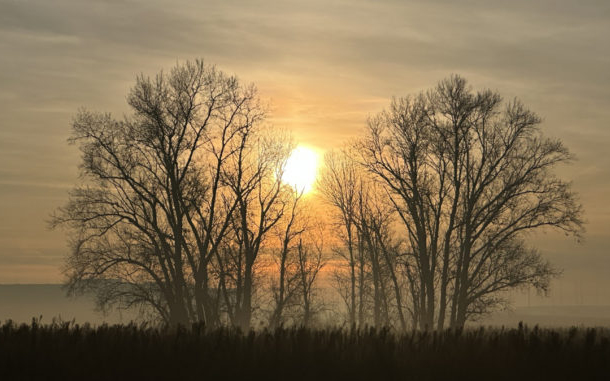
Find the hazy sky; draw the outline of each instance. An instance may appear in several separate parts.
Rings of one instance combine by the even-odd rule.
[[[256,82],[262,96],[273,104],[273,125],[292,130],[299,141],[323,149],[336,147],[362,131],[367,116],[382,110],[392,98],[426,89],[453,72],[465,76],[475,88],[490,87],[510,99],[516,96],[544,118],[544,133],[563,139],[579,160],[559,173],[572,181],[584,204],[588,225],[584,244],[554,233],[532,237],[546,257],[565,270],[563,279],[556,284],[552,300],[558,303],[610,304],[610,153],[610,1],[603,1],[480,1],[191,1],[166,1],[0,0],[0,283],[59,282],[61,262],[66,250],[64,233],[47,231],[45,220],[54,209],[66,201],[68,188],[77,181],[78,153],[66,144],[71,118],[80,106],[121,115],[128,111],[124,98],[139,72],[151,75],[180,61],[200,57],[247,82]]]

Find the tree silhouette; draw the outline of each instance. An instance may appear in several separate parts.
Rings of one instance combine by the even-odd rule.
[[[364,325],[426,328],[462,327],[467,320],[504,304],[503,292],[512,288],[532,286],[545,292],[555,271],[525,240],[527,233],[550,226],[577,237],[582,233],[582,210],[570,185],[553,174],[554,167],[573,159],[562,142],[542,137],[539,118],[516,100],[504,104],[499,94],[489,90],[474,92],[460,76],[452,76],[423,94],[393,100],[389,109],[369,119],[366,135],[346,150],[328,153],[318,185],[321,197],[336,217],[333,230],[320,231],[321,219],[306,213],[303,195],[281,181],[285,162],[292,148],[290,138],[261,126],[266,115],[253,86],[246,86],[199,60],[175,66],[168,74],[160,73],[153,79],[140,75],[126,99],[133,112],[119,121],[109,114],[80,110],[73,121],[71,143],[80,147],[82,183],[71,191],[68,203],[54,214],[50,225],[68,227],[72,251],[66,261],[65,271],[69,292],[96,291],[100,307],[139,307],[171,325],[202,321],[209,326],[231,324],[249,331],[255,311],[264,311],[272,328],[286,323],[310,325],[319,309],[316,285],[320,271],[327,263],[324,239],[334,233],[342,242],[333,249],[339,260],[334,268],[335,284],[347,307],[347,322],[355,327]],[[276,266],[264,270],[264,257],[276,253]],[[264,299],[272,301],[269,309],[259,307]],[[271,280],[262,289],[260,279]]]
[[[368,324],[376,326],[387,326],[394,325],[395,317],[398,322],[397,328],[406,329],[405,306],[403,295],[404,280],[399,273],[401,262],[398,257],[400,244],[392,227],[395,218],[387,194],[354,159],[355,152],[344,150],[339,152],[331,151],[325,155],[325,167],[320,176],[318,187],[328,207],[334,211],[335,228],[344,246],[334,249],[347,271],[341,268],[335,269],[335,284],[347,307],[349,324],[361,326]]]
[[[69,227],[72,250],[65,267],[69,289],[73,292],[92,289],[97,292],[101,306],[115,305],[152,307],[161,319],[172,324],[203,321],[210,325],[220,324],[218,293],[213,292],[212,282],[220,281],[216,269],[229,237],[242,237],[248,251],[247,265],[251,267],[257,248],[270,224],[262,225],[254,238],[249,226],[236,226],[236,218],[248,219],[248,202],[265,187],[271,196],[263,204],[265,211],[275,210],[279,201],[277,181],[267,188],[276,165],[287,152],[280,142],[271,143],[263,138],[260,127],[265,115],[253,86],[241,86],[237,80],[198,60],[175,66],[169,74],[160,73],[154,79],[139,76],[127,99],[133,113],[119,121],[108,114],[80,110],[73,122],[70,143],[77,144],[82,154],[81,171],[83,183],[71,192],[69,202],[52,217],[51,225]],[[248,302],[241,309],[244,319],[249,319]]]
[[[357,145],[361,163],[386,187],[396,213],[402,222],[408,245],[407,253],[412,299],[420,328],[437,326],[441,330],[448,315],[452,327],[462,327],[467,318],[488,311],[503,301],[499,292],[528,284],[545,291],[555,270],[524,242],[524,234],[540,228],[551,227],[578,236],[582,229],[582,210],[569,184],[553,175],[552,169],[558,165],[572,160],[568,150],[560,141],[542,137],[539,127],[540,118],[516,100],[503,104],[501,96],[489,90],[473,92],[462,77],[453,76],[440,82],[436,88],[417,96],[395,99],[389,109],[369,119],[367,136]]]

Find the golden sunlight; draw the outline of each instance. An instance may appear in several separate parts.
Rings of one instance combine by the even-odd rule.
[[[313,187],[316,177],[318,166],[318,154],[312,149],[302,146],[297,146],[291,153],[285,164],[284,172],[282,176],[282,182],[291,186],[298,192],[308,193]]]

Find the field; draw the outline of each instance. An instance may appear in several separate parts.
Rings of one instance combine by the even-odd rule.
[[[288,329],[243,333],[229,328],[210,330],[198,325],[176,329],[131,325],[104,325],[96,327],[66,323],[17,325],[9,321],[0,327],[0,379],[86,379],[209,380],[255,379],[268,380],[318,380],[322,379],[377,380],[453,380],[457,379],[498,380],[607,380],[610,374],[610,330],[601,328],[540,329],[521,326],[509,329],[470,329],[463,331],[393,333],[389,330],[361,329]]]

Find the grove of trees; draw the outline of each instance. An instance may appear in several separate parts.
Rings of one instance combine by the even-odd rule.
[[[461,77],[453,76],[440,82],[435,88],[415,96],[393,100],[389,109],[369,118],[366,133],[344,149],[327,152],[314,194],[304,194],[281,181],[285,163],[294,145],[286,134],[265,124],[266,111],[255,89],[198,60],[181,64],[153,78],[139,76],[127,99],[132,113],[119,120],[109,114],[80,110],[73,121],[71,142],[81,150],[81,183],[71,191],[69,201],[54,214],[50,225],[67,227],[71,250],[64,269],[70,292],[95,292],[100,307],[139,308],[153,318],[172,325],[203,322],[208,326],[234,325],[248,331],[258,320],[272,327],[321,323],[324,311],[343,318],[327,323],[428,329],[461,328],[467,320],[493,310],[506,302],[506,291],[520,287],[534,287],[545,292],[556,270],[527,242],[527,233],[550,226],[577,237],[582,231],[582,210],[569,184],[554,175],[553,168],[572,159],[562,142],[541,136],[539,118],[516,100],[506,103],[493,91],[474,92]],[[331,303],[330,287],[342,302]]]
[[[71,142],[78,145],[82,154],[81,169],[83,183],[71,192],[69,202],[54,215],[51,225],[67,225],[70,229],[72,251],[65,267],[69,290],[73,292],[93,290],[101,307],[140,307],[170,325],[201,321],[211,327],[229,323],[247,329],[251,324],[257,277],[257,263],[266,241],[285,218],[286,213],[298,200],[294,191],[281,182],[282,165],[290,151],[290,140],[269,132],[263,124],[265,113],[254,87],[241,85],[237,80],[198,60],[175,67],[169,74],[161,73],[154,78],[139,76],[127,99],[133,113],[122,120],[116,120],[109,114],[81,110],[74,119]]]

